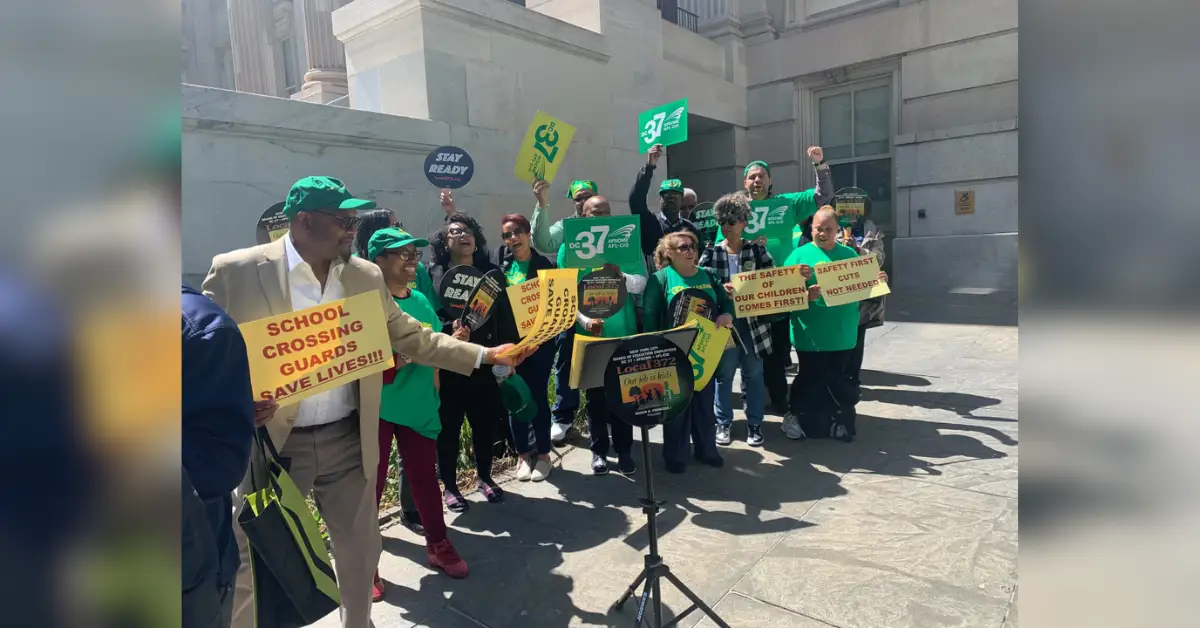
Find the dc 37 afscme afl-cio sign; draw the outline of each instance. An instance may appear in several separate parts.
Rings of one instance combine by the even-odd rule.
[[[301,310],[248,322],[239,326],[247,348],[255,400],[274,399],[282,406],[291,404],[311,395],[387,369],[393,364],[390,340],[378,294],[371,292]]]

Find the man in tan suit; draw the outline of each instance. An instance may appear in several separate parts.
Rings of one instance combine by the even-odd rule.
[[[283,211],[291,223],[288,234],[271,243],[215,256],[202,291],[239,323],[294,311],[368,292],[377,292],[386,317],[394,351],[415,362],[467,375],[484,363],[512,365],[516,360],[497,356],[511,345],[483,348],[425,328],[399,309],[389,294],[376,264],[349,256],[357,226],[357,210],[374,208],[375,202],[353,198],[341,181],[330,177],[314,176],[301,179],[290,190]],[[382,374],[375,374],[280,409],[272,401],[256,402],[256,422],[266,427],[282,458],[290,459],[289,473],[303,494],[313,491],[333,544],[333,557],[342,600],[341,617],[344,628],[370,628],[371,584],[382,551],[374,489],[379,450],[377,440]],[[233,627],[255,627],[248,545],[239,527],[236,531],[241,558],[235,594]]]

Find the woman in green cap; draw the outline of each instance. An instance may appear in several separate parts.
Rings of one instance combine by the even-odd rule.
[[[777,193],[773,191],[770,165],[763,161],[753,161],[744,168],[744,191],[751,201],[771,199],[789,203],[787,237],[763,241],[772,258],[777,263],[788,258],[792,251],[796,248],[791,235],[816,213],[819,207],[828,203],[834,192],[829,166],[825,163],[821,146],[812,146],[807,149],[807,156],[814,166],[816,177],[816,187],[799,192]],[[790,363],[791,345],[787,319],[782,319],[771,323],[772,350],[764,360],[765,385],[771,400],[771,409],[778,414],[786,413],[788,406],[788,387],[785,370]],[[717,242],[724,238],[718,233]]]
[[[439,372],[431,367],[408,362],[403,355],[395,355],[396,366],[384,372],[384,384],[380,399],[379,461],[376,489],[377,505],[385,488],[393,437],[397,443],[399,454],[425,536],[429,563],[456,578],[466,577],[469,569],[448,538],[440,498],[436,466],[438,437],[441,431],[439,387]],[[434,308],[422,293],[410,287],[415,280],[422,250],[429,242],[390,226],[376,231],[368,242],[366,257],[380,267],[386,286],[400,309],[426,327],[441,326]],[[376,571],[374,594],[382,598],[383,585]]]
[[[359,213],[359,224],[355,240],[355,255],[363,259],[369,259],[367,249],[370,239],[378,230],[390,227],[404,228],[391,209],[378,208]],[[415,279],[411,283],[410,287],[422,293],[431,303],[435,303],[435,290],[433,286],[427,269],[423,262],[418,262]]]

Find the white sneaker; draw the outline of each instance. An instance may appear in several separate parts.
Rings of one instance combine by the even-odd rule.
[[[552,422],[550,435],[552,443],[557,444],[562,444],[566,439],[571,426],[568,425],[561,424],[556,422]]]
[[[519,459],[516,472],[516,476],[518,480],[523,482],[530,481],[532,476],[532,471],[528,458],[521,456]]]
[[[798,417],[789,411],[784,417],[781,426],[781,430],[787,438],[794,440],[802,440],[806,439],[806,435],[798,422]]]
[[[532,481],[537,482],[543,481],[548,478],[552,470],[552,466],[548,461],[539,459],[533,469],[532,474]]]
[[[717,425],[715,439],[716,444],[721,445],[731,445],[731,426],[725,425]]]

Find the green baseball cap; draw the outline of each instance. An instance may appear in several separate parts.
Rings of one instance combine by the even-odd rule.
[[[388,227],[376,231],[369,239],[367,250],[369,261],[374,261],[384,250],[397,248],[412,244],[419,248],[429,246],[428,240],[416,237],[407,232],[395,227]]]
[[[575,180],[570,185],[567,192],[566,197],[573,199],[578,192],[585,189],[590,190],[594,194],[598,194],[598,186],[594,181],[588,180]]]
[[[373,209],[377,206],[374,201],[354,198],[340,179],[326,176],[308,176],[297,181],[292,187],[287,196],[283,212],[291,221],[301,211],[324,211]]]
[[[750,170],[756,167],[760,167],[764,169],[767,175],[770,176],[770,167],[768,163],[760,160],[750,162],[745,168],[744,171],[744,177],[748,176]]]
[[[680,179],[666,179],[660,185],[659,194],[661,195],[667,192],[677,192],[683,195],[684,191],[684,187]]]

